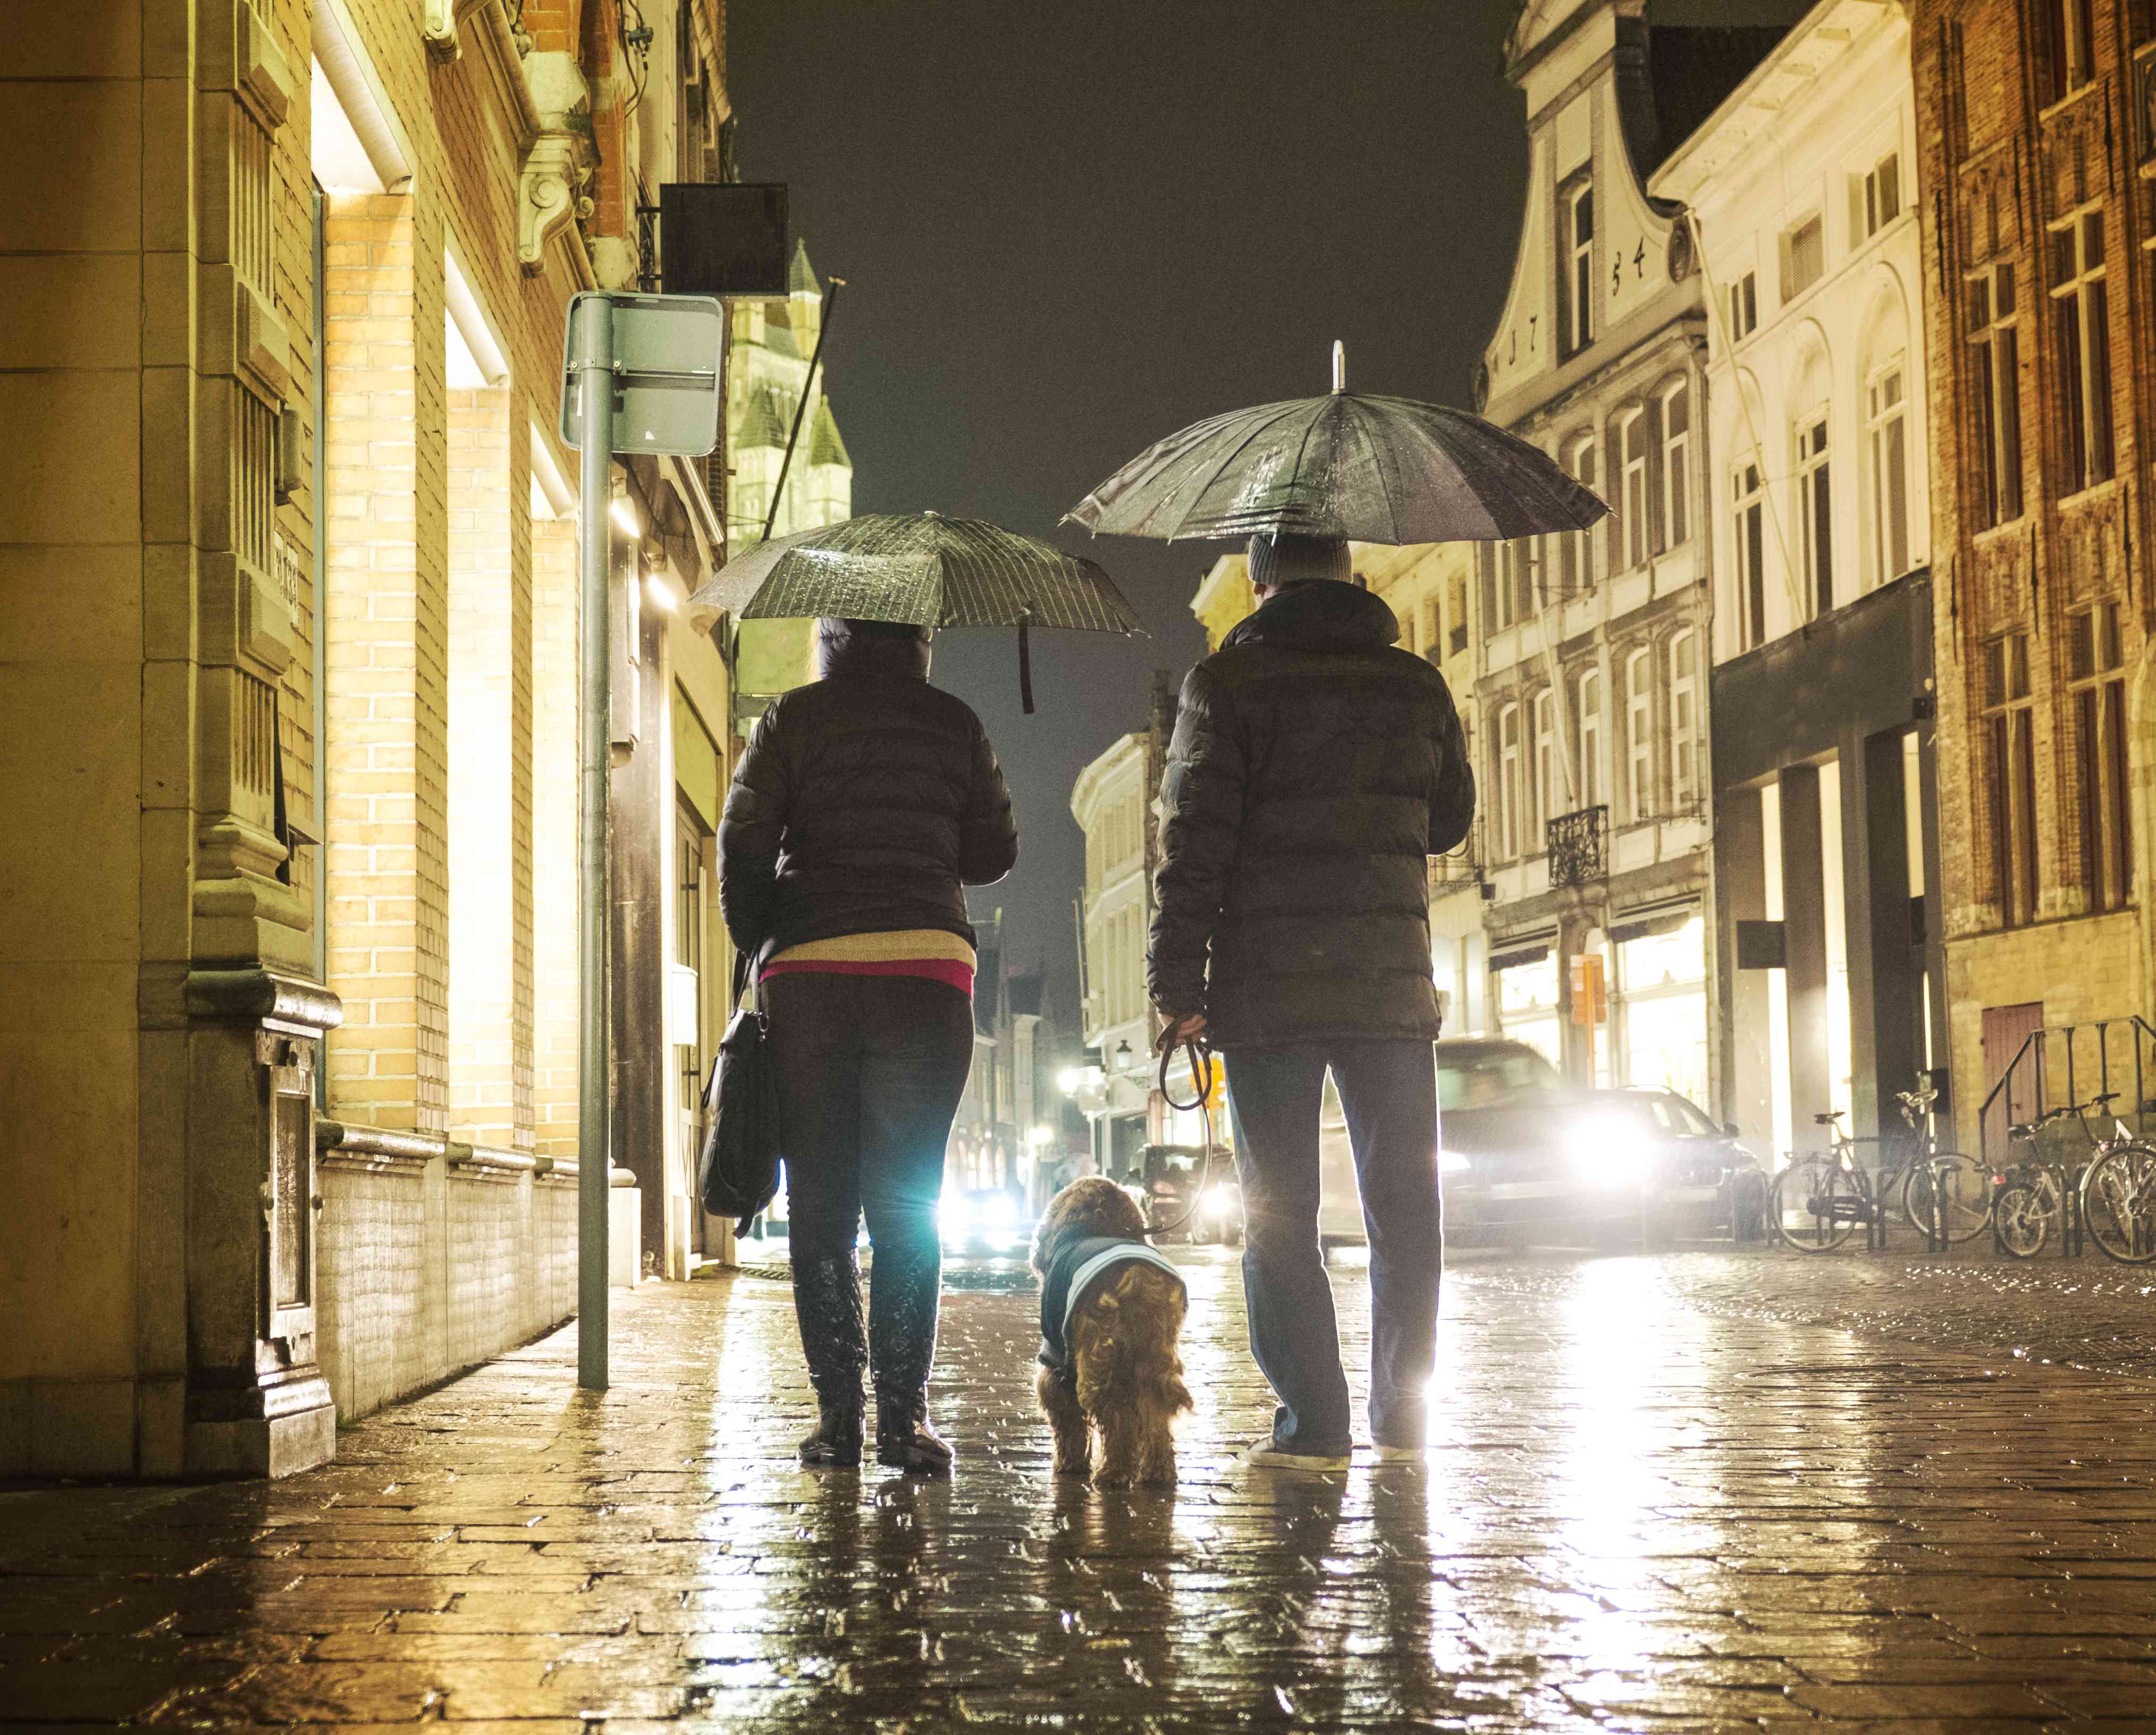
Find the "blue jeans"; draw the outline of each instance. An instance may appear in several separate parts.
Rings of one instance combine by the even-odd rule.
[[[1318,1238],[1322,1086],[1329,1065],[1345,1111],[1368,1240],[1372,1307],[1371,1430],[1378,1443],[1413,1447],[1425,1440],[1425,1389],[1433,1372],[1442,1264],[1441,1209],[1436,1154],[1438,1126],[1434,1058],[1430,1042],[1362,1039],[1293,1049],[1241,1050],[1224,1057],[1246,1224],[1243,1269],[1253,1355],[1279,1399],[1272,1442],[1281,1450],[1324,1455],[1347,1452],[1353,1438],[1348,1388],[1340,1356],[1332,1296]]]

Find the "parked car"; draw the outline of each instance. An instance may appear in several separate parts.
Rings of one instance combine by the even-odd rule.
[[[1453,1039],[1435,1045],[1440,1124],[1439,1158],[1449,1245],[1527,1246],[1538,1241],[1589,1245],[1605,1250],[1638,1245],[1647,1238],[1728,1234],[1751,1239],[1763,1219],[1766,1177],[1732,1127],[1718,1127],[1686,1099],[1666,1090],[1628,1089],[1584,1092],[1567,1085],[1544,1056],[1523,1043],[1503,1039]],[[1328,1087],[1321,1141],[1321,1240],[1327,1246],[1362,1242],[1364,1232],[1344,1119]]]
[[[1242,1201],[1231,1152],[1217,1147],[1209,1175],[1202,1146],[1148,1145],[1125,1188],[1146,1213],[1150,1223],[1175,1225],[1158,1238],[1231,1245],[1240,1244],[1243,1231]]]
[[[1585,1241],[1599,1248],[1637,1243],[1641,1220],[1638,1180],[1618,1164],[1604,1163],[1573,1136],[1581,1097],[1538,1051],[1522,1043],[1503,1039],[1455,1039],[1435,1045],[1440,1118],[1440,1158],[1449,1243],[1526,1246],[1536,1240]]]
[[[1639,1174],[1647,1232],[1655,1239],[1727,1237],[1735,1240],[1757,1240],[1764,1232],[1768,1178],[1758,1158],[1743,1146],[1735,1125],[1718,1126],[1686,1096],[1663,1089],[1630,1088],[1593,1091],[1583,1100],[1573,1135],[1584,1162]]]

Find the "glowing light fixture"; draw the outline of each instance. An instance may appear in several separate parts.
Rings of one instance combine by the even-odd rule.
[[[641,536],[641,527],[633,506],[626,496],[614,498],[610,511],[610,517],[617,528],[629,536]]]
[[[647,597],[660,611],[670,613],[676,612],[680,605],[680,596],[672,585],[660,575],[655,572],[646,576],[644,588]]]
[[[1074,1095],[1082,1078],[1078,1068],[1067,1067],[1060,1071],[1057,1077],[1058,1088],[1066,1096]]]
[[[1650,1159],[1649,1142],[1636,1125],[1627,1117],[1615,1113],[1584,1116],[1573,1126],[1568,1142],[1568,1156],[1575,1176],[1592,1184],[1614,1188],[1638,1185],[1645,1179]]]

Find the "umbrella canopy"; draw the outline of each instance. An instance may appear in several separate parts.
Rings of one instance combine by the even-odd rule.
[[[1607,503],[1536,448],[1467,412],[1435,404],[1336,390],[1323,397],[1268,404],[1213,417],[1163,439],[1121,468],[1065,516],[1091,531],[1160,538],[1241,538],[1257,533],[1291,533],[1394,545],[1454,541],[1489,541],[1586,528],[1609,513]]]
[[[1043,626],[1136,635],[1143,631],[1134,612],[1099,565],[990,523],[930,514],[866,515],[759,544],[726,565],[694,593],[693,605],[732,613],[737,619],[830,617],[911,623],[936,628]]]

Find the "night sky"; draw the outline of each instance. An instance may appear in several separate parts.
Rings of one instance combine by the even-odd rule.
[[[1525,180],[1523,103],[1502,76],[1501,46],[1516,0],[742,0],[730,7],[730,74],[742,178],[789,182],[793,223],[820,274],[847,279],[825,352],[829,393],[855,465],[855,510],[978,516],[1085,551],[1105,565],[1147,625],[1144,640],[1055,633],[1034,639],[1036,716],[1020,714],[1011,634],[940,634],[934,675],[979,711],[1004,763],[1022,827],[1021,865],[1004,884],[973,896],[976,917],[1004,906],[1014,963],[1048,962],[1058,1004],[1075,1007],[1073,903],[1083,880],[1083,839],[1068,808],[1076,773],[1118,735],[1143,726],[1151,669],[1182,672],[1204,649],[1188,601],[1221,544],[1093,538],[1055,521],[1093,485],[1152,441],[1209,413],[1326,389],[1332,340],[1345,340],[1351,387],[1462,405],[1508,280]]]

